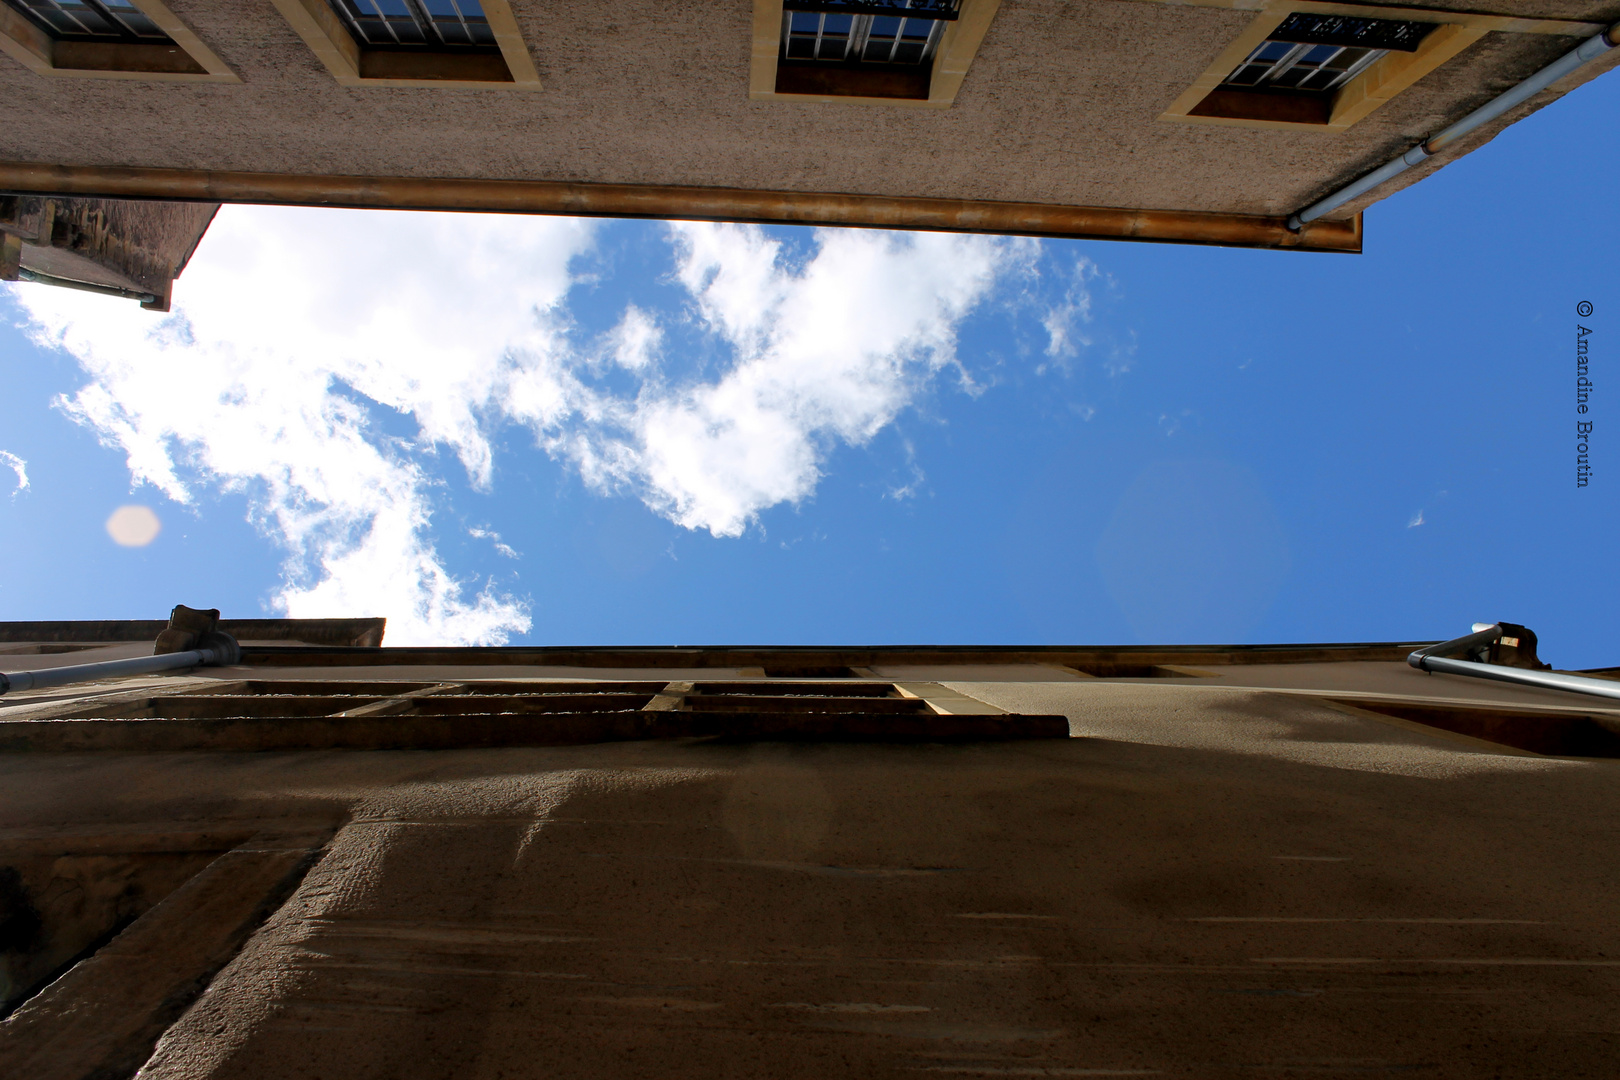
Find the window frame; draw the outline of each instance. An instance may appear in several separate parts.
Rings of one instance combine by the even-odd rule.
[[[464,50],[372,48],[356,40],[342,18],[326,0],[270,0],[341,86],[357,87],[463,89],[535,91],[541,89],[539,75],[508,0],[479,0],[486,20],[496,40],[498,53]],[[505,78],[498,76],[495,67],[504,67]]]
[[[0,50],[40,76],[179,82],[241,82],[240,77],[160,0],[130,0],[131,4],[167,35],[173,45],[150,42],[91,42],[53,37],[8,3],[0,3]],[[179,51],[200,71],[150,70],[152,65],[163,60],[158,54]],[[73,66],[73,55],[78,54],[77,66]],[[84,66],[86,60],[95,62],[93,66]]]
[[[881,75],[895,79],[896,73],[882,70],[890,67],[901,71],[910,65],[876,63],[867,68],[839,68],[834,61],[817,61],[828,66],[826,81],[836,83],[842,70],[849,73],[844,86],[828,86],[838,92],[818,92],[812,80],[802,80],[796,90],[779,89],[779,61],[783,43],[784,7],[782,0],[754,0],[749,96],[751,101],[867,105],[909,108],[949,108],[953,103],[1002,0],[961,0],[958,18],[948,21],[935,47],[932,62],[918,65],[927,69],[927,96],[879,96],[860,93],[860,80]]]
[[[1158,117],[1162,121],[1264,129],[1337,133],[1348,129],[1493,30],[1523,29],[1513,24],[1528,21],[1428,9],[1388,8],[1282,0],[1271,0],[1243,32],[1236,37],[1201,76]],[[1289,119],[1282,108],[1267,108],[1259,100],[1267,95],[1255,94],[1251,115],[1211,115],[1211,109],[1231,106],[1232,102],[1221,98],[1207,105],[1229,77],[1292,13],[1339,15],[1386,20],[1423,22],[1435,25],[1414,52],[1389,51],[1336,91],[1328,101],[1322,122]],[[1305,95],[1279,95],[1281,101],[1304,99]],[[1203,114],[1194,111],[1205,106]]]

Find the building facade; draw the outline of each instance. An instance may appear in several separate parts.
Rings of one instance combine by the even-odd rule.
[[[397,649],[381,647],[378,621],[222,623],[242,640],[237,663],[0,696],[0,1074],[22,1078],[518,1077],[1141,1076],[1220,1078],[1355,1074],[1536,1078],[1608,1075],[1617,978],[1615,843],[1620,715],[1614,701],[1417,670],[1404,661],[1414,644],[1010,649]],[[196,644],[171,624],[0,624],[6,672],[127,657]],[[1539,669],[1531,639],[1518,635],[1475,654],[1481,665]]]
[[[0,92],[8,106],[0,140],[0,190],[37,195],[423,208],[866,225],[1359,251],[1361,209],[1485,142],[1503,127],[1614,65],[1613,0],[1501,0],[1493,5],[1438,2],[1406,7],[1271,0],[765,0],[703,3],[459,0],[3,0],[0,12]],[[1577,47],[1596,41],[1592,57],[1462,138],[1432,146],[1436,134]],[[1301,211],[1417,145],[1431,148],[1400,176],[1302,223]]]

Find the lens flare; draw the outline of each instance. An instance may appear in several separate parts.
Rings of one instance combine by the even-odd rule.
[[[149,545],[160,533],[162,526],[157,514],[149,507],[138,505],[126,505],[115,510],[106,521],[106,530],[114,542],[124,547],[143,547]]]

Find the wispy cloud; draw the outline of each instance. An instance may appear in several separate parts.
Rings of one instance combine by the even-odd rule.
[[[885,494],[887,498],[902,501],[916,498],[926,482],[926,474],[916,460],[916,448],[910,439],[904,439],[903,443],[906,459],[908,478],[904,483],[892,483]]]
[[[957,326],[1030,251],[1028,241],[828,230],[790,259],[769,232],[750,226],[675,224],[669,230],[674,283],[719,360],[706,367],[667,364],[669,313],[627,304],[610,333],[584,341],[569,306],[569,291],[590,275],[575,262],[592,250],[593,225],[560,219],[228,207],[219,215],[181,283],[176,314],[160,320],[134,306],[37,286],[16,290],[36,339],[74,355],[89,379],[58,406],[125,456],[133,478],[186,505],[204,488],[245,493],[256,525],[285,550],[284,576],[271,604],[293,617],[387,615],[390,642],[499,643],[532,625],[526,599],[452,576],[433,541],[436,450],[451,450],[477,489],[499,485],[493,438],[515,422],[598,491],[629,491],[671,521],[721,537],[741,536],[767,508],[811,496],[833,446],[868,442],[945,369],[964,377],[955,355]],[[412,418],[415,436],[393,437],[381,421],[389,414]],[[497,535],[472,532],[516,556]]]
[[[1183,425],[1194,413],[1189,409],[1182,409],[1177,412],[1167,412],[1161,413],[1158,419],[1159,426],[1166,437],[1172,437],[1180,431]]]
[[[1127,330],[1123,336],[1111,343],[1105,363],[1105,368],[1110,376],[1116,377],[1128,373],[1135,365],[1139,344],[1137,332],[1133,328]]]
[[[485,539],[490,540],[496,552],[504,557],[512,559],[520,559],[520,555],[516,550],[503,541],[499,533],[488,529],[474,527],[467,530],[469,535],[476,539]]]
[[[30,485],[26,470],[27,462],[18,456],[6,451],[0,451],[0,464],[9,468],[15,473],[15,487],[13,495],[29,489]]]
[[[1425,521],[1423,512],[1421,509],[1407,522],[1407,528],[1415,528],[1424,525]]]
[[[1093,300],[1089,282],[1098,276],[1099,272],[1092,260],[1081,257],[1076,260],[1071,281],[1060,301],[1049,308],[1041,321],[1047,335],[1046,356],[1060,362],[1074,358],[1084,349],[1092,345],[1092,341],[1085,331],[1085,326],[1092,321]]]

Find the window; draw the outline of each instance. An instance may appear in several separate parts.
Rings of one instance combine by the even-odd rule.
[[[1368,15],[1348,14],[1338,4],[1329,10],[1313,10],[1313,5],[1304,4],[1262,15],[1161,118],[1262,127],[1291,127],[1344,130],[1484,35],[1486,27],[1469,25],[1474,17],[1442,12],[1397,12],[1402,15],[1421,14],[1421,18],[1378,17],[1388,10],[1368,9]]]
[[[1250,95],[1248,109],[1326,125],[1331,113],[1332,95],[1392,50],[1415,53],[1425,37],[1436,28],[1436,24],[1301,13],[1290,14],[1224,81],[1218,91],[1194,110],[1196,115],[1227,115],[1232,109],[1231,94]],[[1252,95],[1266,95],[1264,101]]]
[[[1292,14],[1221,85],[1230,88],[1269,88],[1326,93],[1336,90],[1393,49],[1413,53],[1435,24],[1303,14]]]
[[[787,10],[783,20],[783,55],[785,59],[868,63],[919,64],[931,59],[945,24],[945,18],[939,16],[907,17]]]
[[[868,680],[801,682],[774,681],[686,682],[433,681],[252,680],[224,682],[189,680],[168,692],[143,689],[51,707],[28,719],[0,721],[0,752],[119,750],[434,749],[591,744],[617,741],[701,737],[735,740],[882,741],[976,741],[1068,737],[1068,721],[1062,717],[1021,715],[953,706],[954,692],[937,687],[927,696],[893,683]]]
[[[272,0],[341,84],[350,85],[538,89],[539,78],[506,0]]]
[[[787,0],[782,21],[782,48],[777,71],[777,92],[928,99],[932,62],[947,23],[957,18],[956,5],[920,0],[850,4],[812,0]],[[873,13],[870,8],[909,13],[904,15]]]
[[[756,100],[784,98],[927,104],[937,107],[951,104],[997,7],[996,0],[784,0],[780,9],[771,3],[756,5],[755,46],[750,95]]]
[[[478,0],[427,0],[426,4],[413,0],[335,0],[334,6],[358,41],[372,47],[482,48],[498,52],[495,38]]]
[[[236,76],[164,6],[155,0],[4,0],[0,7],[0,48],[39,74],[238,82]]]
[[[13,6],[21,11],[56,40],[150,41],[162,44],[173,44],[166,34],[128,0],[27,0],[11,0]]]

